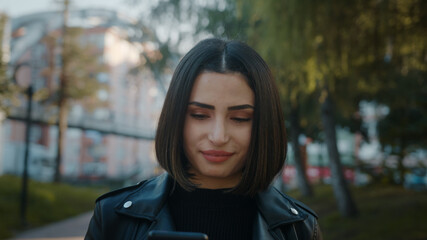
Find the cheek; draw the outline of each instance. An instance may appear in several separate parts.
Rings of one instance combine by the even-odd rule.
[[[197,131],[195,129],[194,124],[191,123],[191,119],[186,119],[184,124],[183,131],[184,144],[193,141],[191,140],[195,138],[195,134]]]
[[[251,140],[251,128],[247,128],[249,129],[245,129],[245,131],[242,131],[237,135],[239,140],[238,140],[242,148],[248,150]]]
[[[184,150],[186,153],[187,155],[188,147],[188,146],[192,144],[188,143],[191,141],[191,129],[188,123],[188,121],[189,120],[185,119],[183,130],[183,144]]]
[[[199,126],[193,122],[195,121],[190,118],[190,119],[187,117],[184,124],[183,131],[183,144],[185,152],[187,155],[192,152],[191,151],[197,144],[200,137],[201,130]]]

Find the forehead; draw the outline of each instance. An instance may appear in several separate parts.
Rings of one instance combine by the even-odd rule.
[[[198,75],[194,83],[191,93],[190,97],[190,101],[199,101],[212,104],[216,103],[233,104],[254,104],[254,94],[252,90],[249,86],[246,79],[242,74],[238,73],[225,73],[207,72],[203,72]]]

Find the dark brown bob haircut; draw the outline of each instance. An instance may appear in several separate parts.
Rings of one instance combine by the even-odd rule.
[[[281,107],[277,88],[270,70],[266,63],[255,50],[241,42],[224,40],[214,38],[201,41],[184,56],[178,65],[174,73],[168,90],[160,117],[156,134],[155,143],[156,154],[159,163],[175,180],[183,188],[190,191],[197,186],[191,182],[191,176],[188,172],[189,163],[184,152],[183,141],[183,128],[189,100],[193,85],[197,76],[202,72],[231,73],[240,73],[245,76],[248,84],[254,93],[255,101],[251,139],[245,165],[240,183],[230,190],[234,193],[253,196],[258,192],[266,189],[283,166],[285,161],[287,149],[287,142],[284,124],[284,119]]]

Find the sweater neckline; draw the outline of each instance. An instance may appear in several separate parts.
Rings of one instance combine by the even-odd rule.
[[[189,205],[212,208],[237,207],[244,207],[249,206],[254,204],[255,202],[254,198],[248,196],[240,195],[228,192],[229,188],[219,189],[215,189],[197,188],[192,191],[187,191],[177,184],[177,185],[171,197],[174,201],[178,201],[185,205]]]

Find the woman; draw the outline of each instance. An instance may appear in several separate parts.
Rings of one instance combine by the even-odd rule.
[[[251,48],[240,42],[215,39],[207,39],[199,43],[184,56],[174,73],[160,117],[155,141],[157,157],[160,165],[166,170],[164,174],[136,185],[106,194],[97,200],[95,211],[85,239],[146,239],[149,231],[156,230],[199,232],[207,234],[211,240],[220,239],[321,239],[316,214],[307,207],[270,186],[271,182],[283,167],[286,155],[287,146],[284,123],[277,89],[270,71],[263,59]]]

